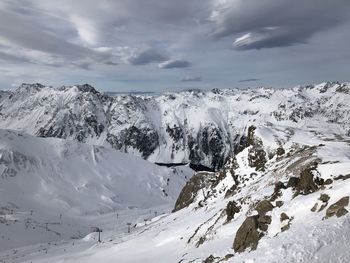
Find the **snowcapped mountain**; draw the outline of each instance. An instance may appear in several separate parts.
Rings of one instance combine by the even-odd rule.
[[[350,84],[333,82],[288,89],[278,89],[266,88],[239,90],[239,89],[203,91],[187,91],[156,96],[126,95],[113,97],[99,92],[89,85],[53,88],[37,84],[24,84],[13,92],[8,92],[0,94],[0,128],[19,130],[39,137],[54,137],[68,139],[100,145],[108,145],[119,150],[140,156],[152,162],[167,163],[188,163],[201,164],[216,169],[222,168],[229,157],[245,139],[245,132],[250,125],[261,126],[281,126],[300,127],[306,124],[315,123],[314,133],[318,133],[317,127],[328,125],[335,127],[337,136],[349,136],[350,107],[348,102],[350,97]]]
[[[138,157],[118,152],[113,149],[54,138],[39,138],[9,130],[0,130],[0,250],[42,242],[55,241],[74,237],[81,238],[91,231],[90,226],[103,223],[95,220],[98,215],[113,214],[117,212],[121,215],[127,211],[145,210],[159,208],[158,212],[167,211],[173,204],[185,182],[190,178],[193,172],[190,168],[186,167],[169,168],[157,166]]]
[[[104,234],[104,241],[97,245],[93,233],[74,244],[62,242],[56,245],[46,244],[17,249],[15,255],[11,250],[0,254],[0,259],[13,262],[112,262],[117,259],[121,263],[152,262],[194,262],[198,263],[239,262],[349,262],[350,228],[349,200],[350,196],[350,138],[341,134],[342,126],[334,123],[322,126],[316,122],[320,121],[316,118],[301,125],[293,122],[264,126],[248,126],[236,151],[220,171],[215,173],[199,172],[190,179],[182,190],[174,207],[173,213],[155,217],[147,223],[140,219],[134,220],[135,226],[130,234],[111,230]]]
[[[317,85],[287,89],[212,90],[207,92],[189,91],[153,97],[147,96],[121,96],[111,97],[98,92],[88,85],[70,87],[52,88],[39,85],[22,85],[17,91],[4,93],[0,96],[1,114],[1,126],[12,130],[0,130],[0,171],[2,175],[0,193],[0,228],[2,235],[0,259],[7,262],[117,262],[128,263],[148,262],[201,263],[238,262],[348,262],[350,258],[350,207],[350,84],[324,83]],[[155,162],[191,162],[217,168],[217,172],[198,172],[194,176],[188,167],[169,168],[157,166],[134,155]],[[97,244],[97,233],[89,233],[90,226],[103,226],[103,242]],[[119,153],[115,148],[132,154]],[[21,132],[40,136],[34,137]]]

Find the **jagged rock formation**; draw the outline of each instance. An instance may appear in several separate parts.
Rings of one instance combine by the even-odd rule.
[[[259,251],[260,241],[265,238],[264,246],[273,239],[278,239],[280,235],[292,231],[301,235],[300,229],[305,219],[309,224],[322,225],[323,220],[335,216],[340,218],[348,214],[349,197],[338,198],[332,197],[350,193],[348,171],[350,167],[350,161],[346,153],[349,148],[349,139],[347,135],[333,137],[335,126],[318,127],[319,132],[315,132],[316,125],[308,124],[302,128],[287,126],[260,126],[252,125],[247,127],[229,160],[220,171],[212,174],[209,181],[202,180],[200,184],[185,188],[188,196],[197,198],[187,199],[186,206],[178,207],[176,211],[180,209],[187,210],[194,214],[210,213],[195,230],[190,239],[197,248],[208,243],[215,244],[218,233],[225,233],[224,238],[227,238],[227,231],[232,230],[231,248],[235,251],[233,255],[234,261],[240,262],[242,258],[247,258],[247,252]],[[211,251],[211,255],[205,259],[209,262],[220,262],[225,261],[225,255],[216,254]],[[257,152],[263,152],[263,158],[257,157]],[[265,254],[261,249],[258,255]],[[239,256],[244,253],[244,257]]]
[[[159,96],[126,95],[113,97],[99,92],[90,85],[65,86],[57,88],[47,87],[40,84],[23,84],[14,92],[0,92],[0,128],[20,130],[36,136],[62,138],[101,145],[108,145],[116,149],[138,155],[152,162],[167,163],[191,163],[203,165],[217,170],[224,165],[232,153],[237,153],[249,146],[253,146],[249,151],[249,163],[258,170],[264,170],[264,165],[272,154],[283,155],[285,150],[281,147],[267,145],[263,149],[258,139],[252,140],[256,127],[275,127],[279,126],[298,127],[310,122],[310,131],[322,137],[318,127],[325,125],[337,126],[337,136],[345,138],[350,135],[349,123],[350,111],[348,101],[350,85],[333,82],[288,89],[279,89],[265,88],[240,90],[236,89],[207,91],[186,91],[174,94],[166,94]],[[293,130],[288,128],[284,138],[275,143],[280,144],[292,135]],[[270,152],[273,147],[275,152]]]
[[[180,193],[179,197],[176,201],[175,206],[173,212],[175,212],[191,204],[195,199],[199,193],[198,191],[205,188],[208,184],[212,183],[215,179],[214,175],[211,173],[204,172],[200,172],[192,176],[192,177],[186,184]],[[205,197],[206,193],[205,194],[204,189],[201,194]]]

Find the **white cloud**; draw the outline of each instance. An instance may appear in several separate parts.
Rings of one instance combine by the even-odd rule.
[[[188,60],[176,59],[172,59],[167,61],[166,61],[159,64],[158,67],[162,69],[182,68],[186,68],[191,66],[190,62],[186,61]]]
[[[89,19],[75,15],[71,15],[70,19],[75,26],[78,33],[81,39],[86,43],[93,46],[97,44],[98,42],[98,35],[97,30],[93,21]]]

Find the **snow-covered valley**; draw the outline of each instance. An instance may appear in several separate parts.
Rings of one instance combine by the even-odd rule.
[[[192,175],[193,171],[187,167],[166,168],[157,166],[138,157],[125,154],[100,146],[95,146],[54,138],[38,138],[28,135],[8,130],[0,130],[0,172],[1,176],[0,205],[1,232],[0,245],[1,250],[32,244],[44,242],[52,242],[64,239],[80,239],[90,232],[93,226],[103,228],[104,222],[100,220],[99,215],[111,215],[109,227],[114,228],[118,222],[117,214],[122,218],[126,211],[138,220],[138,212],[154,217],[154,212],[161,213],[170,209],[186,181]]]
[[[348,262],[350,258],[350,217],[349,213],[350,179],[350,99],[349,84],[325,83],[318,85],[279,90],[271,89],[195,91],[151,97],[139,96],[123,96],[111,97],[98,93],[86,86],[54,89],[36,85],[24,85],[16,91],[1,93],[0,150],[0,232],[0,262],[172,262],[176,263],[203,262],[207,263],[228,262]],[[161,167],[150,162],[191,162],[216,168],[217,172],[195,172],[187,166]],[[93,226],[102,228],[102,243],[97,243],[97,233],[90,233]]]

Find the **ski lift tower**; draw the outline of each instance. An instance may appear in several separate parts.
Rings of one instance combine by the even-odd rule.
[[[103,233],[103,230],[97,227],[92,227],[92,232],[97,232],[98,234],[98,242],[100,243],[101,242],[101,238],[100,237],[102,231]]]

